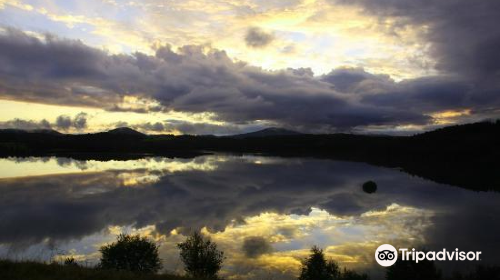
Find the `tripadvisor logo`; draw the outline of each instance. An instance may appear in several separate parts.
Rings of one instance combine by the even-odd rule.
[[[397,251],[392,245],[388,244],[384,244],[380,246],[376,250],[375,254],[375,258],[378,263],[382,266],[387,267],[392,265],[397,261],[398,255]]]
[[[424,260],[437,261],[479,261],[482,252],[478,251],[471,251],[467,252],[456,249],[453,251],[449,251],[445,249],[438,251],[426,251],[428,252],[421,251],[417,251],[414,249],[400,248],[399,251],[401,258],[400,259],[404,261],[413,261],[417,263]],[[398,250],[390,244],[384,244],[379,246],[375,252],[375,261],[382,266],[387,267],[393,265],[397,261],[398,257]]]

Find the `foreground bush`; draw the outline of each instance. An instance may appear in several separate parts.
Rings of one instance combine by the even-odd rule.
[[[124,270],[139,273],[155,273],[162,267],[158,252],[158,246],[153,242],[144,237],[141,238],[139,235],[134,236],[121,234],[116,242],[101,247],[100,251],[102,255],[101,259],[100,268],[107,269]]]
[[[178,244],[178,248],[180,249],[180,256],[185,266],[185,270],[188,275],[192,277],[207,279],[216,279],[218,271],[221,269],[223,260],[224,260],[223,252],[218,250],[216,244],[209,239],[204,238],[200,233],[196,232],[187,238],[185,242]]]

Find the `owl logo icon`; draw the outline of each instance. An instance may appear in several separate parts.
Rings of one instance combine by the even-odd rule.
[[[396,248],[389,244],[384,244],[380,246],[376,249],[375,255],[375,259],[380,266],[387,267],[393,265],[397,260],[397,256],[398,256]]]

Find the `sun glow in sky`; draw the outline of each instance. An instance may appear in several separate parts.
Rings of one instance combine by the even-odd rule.
[[[495,9],[460,0],[421,7],[410,2],[388,3],[383,1],[305,0],[248,0],[130,1],[108,0],[71,1],[55,0],[0,0],[0,59],[4,65],[0,70],[0,126],[4,128],[48,128],[74,133],[105,130],[119,126],[130,126],[147,133],[233,134],[273,125],[312,132],[359,131],[405,131],[405,127],[412,127],[419,131],[442,125],[497,117],[498,66],[496,58],[484,60],[490,43],[499,35],[492,23]],[[77,116],[86,123],[79,126],[57,124],[59,115],[71,120]],[[451,8],[471,12],[460,18],[446,13]],[[471,26],[468,30],[458,28],[464,21]],[[459,49],[455,38],[463,40]]]

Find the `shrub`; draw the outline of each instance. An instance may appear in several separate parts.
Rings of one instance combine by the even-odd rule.
[[[158,246],[153,242],[144,237],[141,238],[138,234],[134,236],[122,234],[118,236],[117,241],[111,244],[103,246],[99,249],[102,255],[100,265],[101,268],[106,269],[125,270],[138,273],[155,273],[162,267],[158,252]]]
[[[210,240],[205,238],[199,233],[195,232],[183,242],[178,244],[178,248],[180,249],[180,256],[185,266],[185,270],[188,275],[195,278],[216,279],[218,271],[221,269],[224,258],[223,253],[217,249],[217,245]]]

